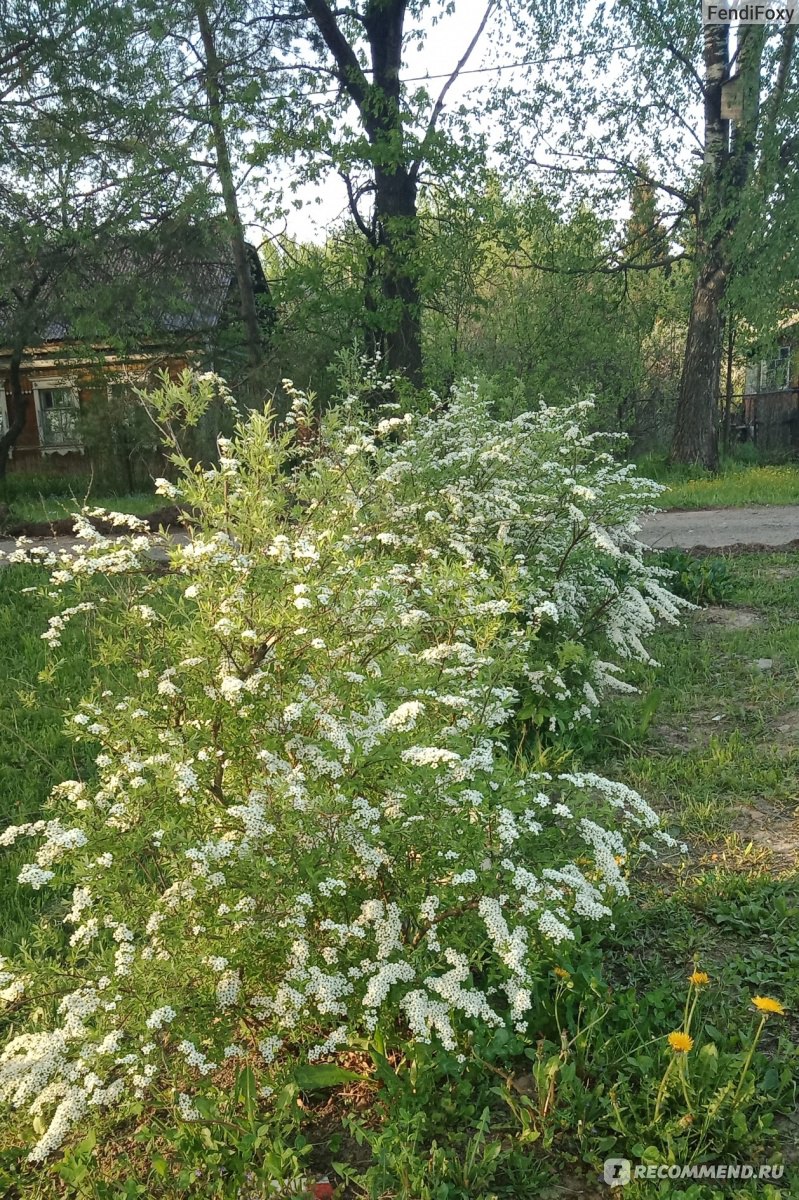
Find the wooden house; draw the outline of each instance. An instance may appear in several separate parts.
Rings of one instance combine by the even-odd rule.
[[[54,301],[44,295],[35,343],[25,347],[20,366],[25,424],[10,453],[13,470],[52,470],[68,472],[85,467],[85,417],[99,397],[113,405],[129,402],[134,388],[147,386],[161,369],[175,375],[191,362],[209,362],[219,338],[238,319],[238,296],[233,258],[225,238],[219,238],[209,250],[207,239],[192,250],[144,259],[140,248],[117,250],[112,259],[104,261],[104,273],[94,294],[92,320],[73,323],[57,314],[59,288],[53,286]],[[0,436],[9,428],[12,350],[4,337],[3,305],[0,300]],[[250,264],[257,296],[268,298],[269,288],[256,252],[250,247]],[[141,299],[143,317],[131,321],[129,312]],[[98,332],[87,335],[93,324]]]

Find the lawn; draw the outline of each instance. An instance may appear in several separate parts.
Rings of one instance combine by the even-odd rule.
[[[799,793],[799,565],[794,554],[745,555],[730,561],[733,591],[727,606],[698,610],[683,628],[659,634],[653,647],[661,666],[637,672],[642,698],[613,706],[588,759],[638,788],[662,814],[668,814],[689,846],[689,854],[666,886],[662,877],[641,884],[640,943],[624,947],[640,983],[697,956],[718,981],[716,1022],[720,1024],[752,989],[780,995],[794,1012],[799,1006],[799,823],[796,816]],[[608,748],[617,746],[613,764],[608,763]]]
[[[84,505],[138,515],[146,515],[163,506],[163,500],[151,492],[142,492],[119,496],[112,496],[76,490],[70,494],[55,496],[30,493],[15,496],[10,503],[10,519],[14,522],[47,522],[70,516]]]
[[[49,614],[38,596],[24,590],[41,581],[41,574],[32,568],[0,569],[0,671],[3,681],[0,693],[0,793],[3,797],[2,825],[15,824],[41,816],[43,803],[54,784],[86,768],[76,756],[78,749],[64,734],[64,715],[88,689],[90,673],[87,657],[72,656],[69,675],[60,670],[57,680],[47,668],[46,645],[40,638]],[[0,861],[0,954],[6,953],[30,931],[31,915],[36,913],[44,895],[16,886],[17,865],[25,860],[25,850],[3,851]]]
[[[634,905],[623,909],[613,933],[605,932],[583,960],[563,961],[575,974],[563,988],[563,1012],[568,1010],[571,986],[584,986],[603,1016],[594,1042],[584,1033],[579,1066],[593,1090],[577,1111],[571,1062],[542,1038],[531,1067],[534,1092],[516,1098],[517,1110],[493,1135],[507,1146],[516,1137],[524,1169],[517,1184],[472,1191],[473,1196],[559,1195],[565,1178],[573,1194],[588,1195],[604,1156],[624,1151],[635,1160],[668,1153],[668,1132],[653,1152],[638,1136],[636,1103],[639,1077],[652,1071],[651,1043],[678,1025],[688,975],[697,963],[711,978],[692,1028],[698,1045],[713,1043],[725,1054],[742,1056],[754,1024],[749,1005],[753,993],[779,997],[793,1014],[799,1011],[799,892],[796,873],[799,832],[795,810],[799,793],[799,565],[793,555],[763,554],[731,559],[732,592],[728,606],[698,611],[683,628],[658,634],[653,648],[662,665],[633,672],[641,695],[609,705],[591,735],[572,748],[573,762],[636,786],[661,812],[690,849],[654,864],[633,883]],[[38,635],[47,618],[38,600],[23,591],[36,577],[25,568],[0,571],[0,656],[5,684],[0,694],[0,784],[5,800],[4,820],[36,818],[52,782],[82,771],[73,747],[61,732],[62,717],[89,683],[85,659],[56,681],[45,669],[45,648]],[[756,1060],[761,1101],[749,1112],[745,1154],[710,1153],[711,1159],[789,1163],[780,1187],[747,1185],[632,1185],[623,1195],[639,1200],[650,1196],[779,1200],[797,1195],[795,1101],[797,1023],[792,1015],[770,1023]],[[143,1132],[140,1146],[125,1142],[125,1172],[138,1180],[139,1191],[61,1189],[76,1160],[34,1185],[22,1183],[5,1194],[49,1199],[58,1195],[179,1195],[164,1182],[173,1155],[189,1154],[188,1143],[173,1147],[159,1140],[157,1154]],[[35,919],[43,893],[19,893],[14,880],[22,852],[4,851],[0,864],[0,902],[4,916],[1,953],[23,938],[35,946]],[[429,1126],[439,1140],[459,1137],[464,1094],[475,1112],[464,1075],[459,1091],[437,1097]],[[331,1138],[341,1159],[343,1140],[310,1104],[305,1116],[315,1158],[328,1163]],[[89,1146],[90,1173],[95,1180],[113,1165],[108,1157],[98,1165]],[[480,1092],[477,1113],[492,1098]],[[201,1138],[192,1153],[205,1154]]]
[[[693,509],[755,505],[782,505],[799,504],[799,466],[792,464],[764,466],[727,461],[717,475],[702,473],[700,469],[668,467],[662,459],[651,458],[640,461],[640,472],[668,486],[660,501],[661,507]],[[13,521],[45,522],[69,516],[85,503],[102,508],[144,516],[162,506],[163,500],[151,492],[144,491],[126,495],[112,495],[97,491],[88,479],[75,480],[72,485],[43,477],[39,487],[20,477],[10,477],[6,491],[7,501]]]
[[[699,509],[721,507],[738,507],[752,505],[789,505],[799,503],[799,466],[789,463],[778,465],[757,465],[727,461],[717,475],[712,475],[695,468],[668,467],[660,460],[650,459],[640,462],[640,471],[666,485],[669,490],[663,494],[660,503],[663,508]]]

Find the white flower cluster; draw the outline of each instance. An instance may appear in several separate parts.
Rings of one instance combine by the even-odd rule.
[[[470,385],[432,416],[367,425],[354,402],[335,408],[287,470],[286,446],[273,437],[268,416],[252,413],[220,447],[220,463],[158,486],[195,516],[188,544],[159,543],[171,572],[143,570],[153,547],[137,530],[108,539],[80,520],[81,547],[74,557],[53,556],[47,595],[64,597],[51,629],[60,634],[64,614],[79,613],[98,627],[98,687],[70,722],[71,735],[95,749],[94,771],[53,789],[53,819],[5,830],[0,845],[31,838],[38,848],[19,874],[20,885],[53,889],[52,948],[21,970],[2,964],[0,998],[15,1005],[15,1034],[0,1062],[0,1095],[43,1128],[31,1159],[47,1156],[94,1105],[108,1106],[157,1084],[171,1090],[179,1117],[197,1119],[196,1098],[232,1057],[251,1062],[267,1097],[298,1052],[318,1060],[379,1029],[386,1043],[408,1036],[458,1051],[477,1024],[535,1030],[531,983],[554,945],[575,937],[574,920],[608,920],[614,898],[627,896],[627,868],[638,841],[659,836],[657,817],[634,791],[592,774],[538,775],[506,750],[513,720],[534,720],[542,732],[588,720],[628,658],[646,658],[643,639],[659,620],[675,621],[679,607],[635,540],[635,520],[658,493],[583,431],[584,405],[496,420]],[[128,689],[101,682],[109,646],[115,682],[130,665]],[[306,428],[299,399],[291,427]],[[62,920],[75,927],[65,948]]]

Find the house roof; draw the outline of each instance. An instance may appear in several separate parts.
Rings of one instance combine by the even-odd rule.
[[[91,247],[83,258],[78,252],[46,282],[36,297],[35,344],[70,341],[95,341],[104,337],[136,338],[163,335],[171,337],[211,333],[220,325],[235,286],[236,274],[230,241],[218,232],[196,230],[175,239],[173,245],[144,235],[108,248]],[[256,294],[268,294],[268,286],[255,248],[247,246]],[[14,318],[11,305],[0,300],[0,343],[11,340]]]

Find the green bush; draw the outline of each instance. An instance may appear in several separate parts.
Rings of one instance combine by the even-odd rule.
[[[609,989],[603,958],[630,917],[629,878],[640,856],[672,842],[636,792],[592,772],[546,769],[518,743],[519,721],[557,734],[590,721],[630,661],[649,661],[644,641],[660,619],[675,621],[679,607],[634,539],[635,518],[658,494],[583,428],[587,408],[542,409],[499,421],[476,390],[465,385],[430,415],[407,416],[393,406],[367,420],[354,387],[320,425],[298,392],[287,431],[276,440],[267,417],[251,414],[220,447],[217,466],[194,465],[173,449],[177,483],[159,487],[197,514],[188,544],[162,543],[170,571],[154,560],[135,518],[119,517],[120,537],[100,539],[82,517],[76,558],[19,550],[52,568],[40,603],[51,605],[49,686],[78,659],[96,680],[68,723],[85,765],[54,788],[44,813],[0,834],[15,850],[19,882],[42,898],[18,954],[0,966],[9,1036],[0,1069],[13,1147],[0,1152],[0,1178],[9,1194],[175,1197],[297,1195],[322,1168],[370,1199],[461,1200],[536,1193],[546,1173],[546,1153],[578,1154],[594,1170],[616,1148],[693,1155],[771,1134],[753,1029],[712,1032],[711,984],[693,984],[687,1009],[674,985]],[[219,381],[187,377],[156,397],[159,423],[200,418]],[[669,1032],[694,1037],[699,1065],[687,1083],[674,1065]]]
[[[731,598],[733,584],[729,563],[723,558],[697,557],[678,549],[660,551],[658,562],[672,573],[668,580],[670,589],[677,595],[698,606],[723,605]]]

